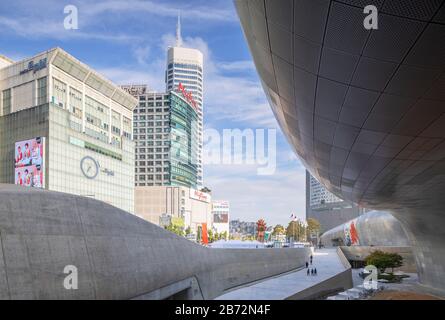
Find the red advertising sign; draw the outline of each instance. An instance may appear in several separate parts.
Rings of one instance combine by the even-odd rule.
[[[181,82],[178,84],[178,88],[179,92],[181,92],[184,98],[193,106],[196,111],[197,108],[196,102],[194,99],[192,95],[192,93],[188,92],[185,88]]]
[[[208,244],[208,240],[207,227],[207,223],[202,223],[202,243],[204,244]]]

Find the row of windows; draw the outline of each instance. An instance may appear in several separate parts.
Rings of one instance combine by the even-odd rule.
[[[144,173],[149,172],[147,173],[154,172],[169,172],[170,168],[169,167],[165,167],[147,168],[143,167],[145,168],[135,168],[135,173]]]
[[[135,140],[146,140],[148,139],[146,135],[136,135],[136,132],[134,132],[135,136],[134,137]],[[170,130],[170,128],[156,128],[155,132],[157,133],[161,133],[163,132],[168,133]],[[153,129],[148,128],[147,131],[149,133],[153,133]],[[163,139],[167,139],[169,138],[165,138]],[[160,139],[162,139],[161,137]]]
[[[136,175],[136,180],[142,181],[149,180],[154,180],[154,177],[157,180],[162,180],[162,177],[164,177],[164,180],[169,180],[170,178],[169,174],[163,175],[157,174],[159,175]]]
[[[166,115],[141,115],[139,116],[135,115],[134,114],[133,119],[137,121],[138,120],[154,120],[169,119],[169,114],[164,114]]]
[[[170,121],[149,121],[147,122],[140,122],[138,126],[138,127],[142,127],[149,126],[147,127],[160,126],[168,126],[170,125]],[[139,129],[140,134],[141,133],[145,133],[145,129]],[[134,129],[135,134],[137,131],[137,129]]]
[[[158,113],[165,112],[169,112],[169,108],[163,108],[165,109],[159,108],[155,108],[157,109],[151,108],[140,107],[136,109],[135,108],[134,113],[152,113],[156,112]]]
[[[168,100],[169,98],[169,96],[168,95],[160,96],[150,96],[140,95],[138,97],[140,101],[146,101],[163,100],[163,99]]]
[[[169,147],[165,147],[163,148],[139,148],[138,147],[137,152],[141,153],[152,152],[168,152],[170,148]]]
[[[155,156],[154,154],[138,154],[136,151],[135,159],[138,160],[153,160],[156,158],[156,160],[162,160],[162,155],[156,155],[156,157]],[[164,160],[164,166],[169,166],[169,160]],[[162,165],[162,161],[156,161],[156,165]],[[153,166],[153,161],[148,161],[147,164]],[[136,162],[136,165],[138,165],[138,162]]]
[[[152,163],[154,161],[140,161],[135,163],[137,164],[135,165],[143,166],[143,167],[147,166],[147,164],[148,162]],[[162,166],[162,161],[155,161],[155,164],[154,165],[158,166]],[[150,164],[152,165],[154,164]]]
[[[194,64],[174,63],[175,64],[170,63],[168,67],[169,69],[173,67],[174,66],[176,68],[183,68],[188,69],[197,70],[202,72],[202,68],[198,65]]]
[[[183,75],[175,73],[177,74],[174,75],[175,79],[185,79],[194,80],[198,81],[198,80],[202,82],[202,81],[201,77],[195,76]],[[169,81],[171,79],[173,79],[173,75],[174,74],[168,76]]]
[[[139,106],[140,108],[149,107],[159,107],[168,106],[168,101],[164,101],[166,102],[155,102],[157,103],[149,102],[139,102]]]
[[[140,136],[139,135],[139,139],[142,139],[140,142],[142,143],[143,141],[147,139],[151,140],[156,139],[169,139],[170,136],[167,132],[166,134],[162,134],[150,135],[144,136],[143,140]],[[168,129],[170,128],[165,128]],[[135,140],[137,140],[136,138]]]
[[[168,74],[169,75],[173,74],[173,71],[175,71],[175,74],[184,74],[197,75],[201,77],[202,77],[202,72],[197,71],[185,70],[177,69],[178,68],[174,69],[169,69]]]

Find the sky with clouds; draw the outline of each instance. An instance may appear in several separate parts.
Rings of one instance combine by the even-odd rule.
[[[288,223],[292,213],[304,219],[305,209],[305,169],[295,156],[281,132],[265,97],[244,38],[232,0],[156,0],[151,1],[133,0],[38,0],[0,1],[0,53],[16,60],[27,57],[56,46],[60,47],[90,66],[117,84],[148,84],[153,90],[164,91],[164,79],[166,48],[174,43],[177,14],[181,12],[182,32],[184,46],[196,48],[204,53],[204,124],[207,129],[212,128],[221,132],[225,129],[277,129],[277,165],[274,175],[257,175],[257,165],[206,164],[204,168],[204,183],[212,190],[214,199],[230,200],[231,206],[231,219],[254,221],[263,217],[269,225]],[[65,30],[63,26],[65,5],[74,4],[78,8],[79,30]]]

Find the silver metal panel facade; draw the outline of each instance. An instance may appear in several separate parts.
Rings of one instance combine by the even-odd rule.
[[[235,3],[248,44],[270,105],[287,139],[310,172],[332,192],[342,198],[354,201],[361,206],[391,211],[404,225],[412,242],[417,261],[420,279],[423,284],[445,290],[445,216],[443,210],[445,206],[445,10],[443,0],[417,1],[372,1],[378,10],[378,30],[366,30],[363,26],[365,0],[236,0]]]

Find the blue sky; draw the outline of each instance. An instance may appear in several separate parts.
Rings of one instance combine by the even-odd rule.
[[[304,218],[305,208],[305,182],[304,169],[289,147],[275,120],[262,90],[233,5],[232,0],[147,1],[133,0],[79,1],[45,0],[16,0],[11,2],[1,1],[0,6],[0,53],[16,60],[27,57],[56,46],[60,47],[118,84],[147,84],[156,91],[164,90],[164,76],[166,48],[173,43],[178,10],[181,14],[184,45],[200,49],[205,55],[204,76],[204,120],[206,128],[224,129],[233,128],[246,129],[277,128],[277,169],[274,175],[258,176],[256,165],[205,165],[204,170],[204,182],[213,190],[213,199],[222,199],[231,201],[231,218],[253,221],[263,217],[270,226],[277,223],[287,224],[292,213]],[[64,7],[71,3],[78,8],[79,30],[67,30],[63,29]]]

